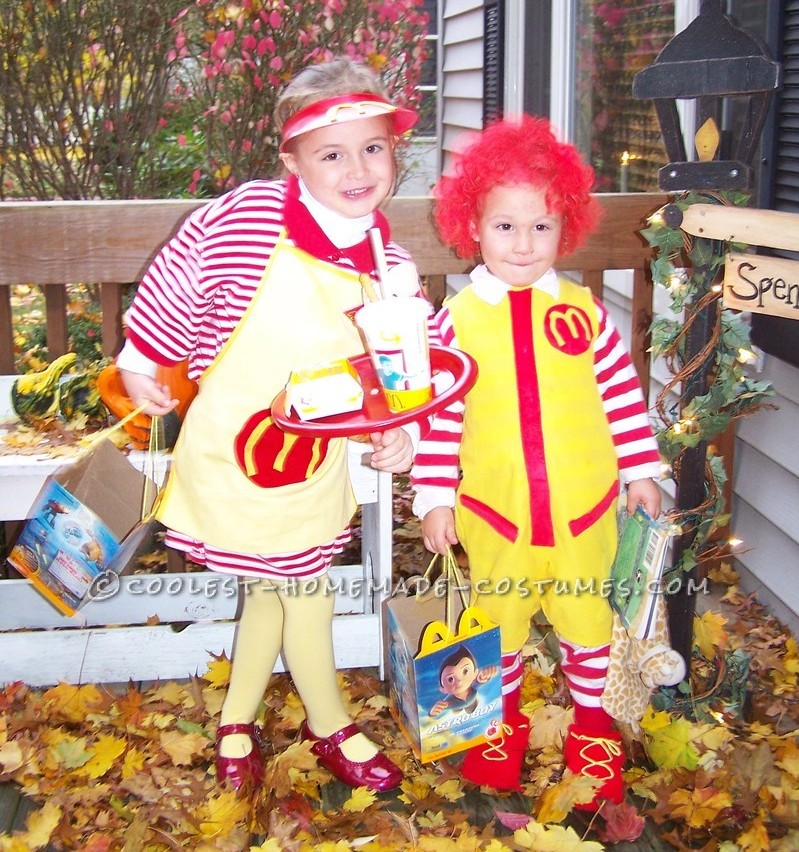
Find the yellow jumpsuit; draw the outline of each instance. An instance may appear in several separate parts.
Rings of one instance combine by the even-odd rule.
[[[466,398],[459,459],[462,472],[455,508],[457,534],[468,555],[475,600],[502,628],[503,653],[517,652],[528,639],[531,617],[541,608],[559,636],[577,645],[596,646],[609,642],[612,625],[607,583],[617,543],[615,507],[619,489],[617,458],[594,371],[593,345],[599,330],[598,312],[589,290],[562,279],[557,299],[538,289],[511,290],[497,305],[487,304],[468,287],[447,303],[458,345],[476,359],[479,367],[478,381]]]

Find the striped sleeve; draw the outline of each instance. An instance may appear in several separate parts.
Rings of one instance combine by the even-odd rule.
[[[617,455],[620,474],[624,483],[645,478],[659,479],[661,472],[659,450],[650,422],[647,406],[636,370],[616,327],[605,306],[596,299],[600,323],[599,333],[594,344],[594,371]]]
[[[420,442],[410,475],[412,487],[415,493],[413,510],[416,515],[423,518],[430,510],[439,506],[455,507],[455,493],[459,480],[458,454],[461,440],[464,405],[462,401],[458,401],[431,417],[429,430]],[[457,342],[446,306],[431,321],[431,341],[448,347],[457,348]]]
[[[194,211],[157,255],[146,271],[138,287],[136,296],[126,316],[127,336],[139,351],[157,363],[168,364],[190,357],[193,378],[210,364],[241,318],[255,293],[282,226],[284,183],[277,181],[256,181],[244,185]]]

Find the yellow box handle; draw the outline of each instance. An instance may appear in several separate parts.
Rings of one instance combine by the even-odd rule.
[[[443,621],[437,620],[427,625],[422,636],[420,650],[417,659],[439,650],[443,649],[497,626],[483,610],[475,606],[469,606],[460,615],[456,632],[452,631]]]

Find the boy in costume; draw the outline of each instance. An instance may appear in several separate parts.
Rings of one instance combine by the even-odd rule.
[[[483,256],[467,287],[447,302],[435,319],[444,345],[462,349],[478,361],[479,379],[463,401],[434,417],[431,431],[420,445],[412,473],[415,513],[421,518],[425,547],[439,554],[460,541],[468,556],[474,602],[500,625],[503,672],[503,726],[496,740],[468,751],[461,768],[466,779],[500,789],[517,789],[528,738],[528,720],[519,710],[523,645],[528,640],[532,615],[542,608],[560,641],[563,668],[574,706],[574,718],[565,743],[565,761],[570,770],[602,780],[590,809],[604,799],[621,801],[623,753],[620,737],[600,703],[607,668],[612,619],[606,588],[617,543],[616,503],[621,484],[626,486],[626,508],[631,514],[640,503],[654,518],[660,514],[660,457],[635,369],[605,307],[585,288],[556,274],[553,263],[576,248],[596,225],[600,210],[591,193],[593,173],[572,146],[558,143],[547,121],[526,116],[490,126],[457,156],[454,173],[441,179],[435,189],[436,220],[442,239],[462,257]]]
[[[403,772],[364,736],[348,716],[337,682],[332,642],[333,592],[324,580],[333,557],[349,539],[349,522],[357,506],[348,477],[346,439],[299,437],[282,432],[272,420],[269,406],[295,368],[363,353],[361,339],[347,312],[363,303],[359,274],[373,275],[377,267],[367,232],[379,227],[390,272],[383,288],[420,288],[408,253],[391,241],[388,222],[377,209],[394,190],[396,171],[394,151],[399,137],[416,123],[417,114],[389,103],[377,78],[363,65],[341,58],[304,69],[282,92],[274,117],[286,179],[249,181],[192,213],[147,270],[127,316],[127,343],[117,361],[130,398],[152,415],[165,415],[176,403],[154,379],[156,366],[188,358],[190,377],[199,380],[199,393],[186,414],[157,516],[168,529],[166,543],[212,570],[250,578],[235,642],[230,683],[217,733],[216,777],[237,787],[259,785],[263,776],[262,740],[254,722],[271,673],[281,650],[306,710],[302,733],[323,765],[345,783],[383,791],[400,785]],[[371,434],[373,468],[397,472],[409,469],[418,425]]]

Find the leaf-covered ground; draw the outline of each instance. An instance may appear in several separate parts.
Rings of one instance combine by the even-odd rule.
[[[735,575],[726,565],[714,573],[716,584],[728,590],[696,619],[691,692],[659,691],[638,735],[626,730],[628,801],[591,819],[573,812],[573,805],[590,794],[590,783],[564,772],[561,743],[570,718],[568,693],[549,652],[546,629],[528,644],[523,695],[532,726],[522,794],[494,794],[459,780],[456,758],[427,766],[417,762],[389,712],[386,686],[370,670],[339,673],[354,718],[407,773],[401,790],[380,795],[344,787],[319,767],[298,734],[304,711],[287,675],[274,676],[265,695],[261,718],[270,744],[264,789],[250,798],[217,787],[213,775],[213,739],[229,673],[228,659],[213,660],[204,676],[142,688],[62,685],[40,691],[16,683],[0,692],[0,781],[13,782],[42,806],[28,818],[27,830],[0,837],[2,852],[50,848],[91,852],[185,850],[365,850],[467,851],[652,848],[639,839],[644,828],[655,829],[667,848],[750,852],[799,850],[799,657],[796,641],[754,600],[737,590]],[[426,561],[406,496],[400,489],[395,504],[395,558],[399,575],[418,573]]]

